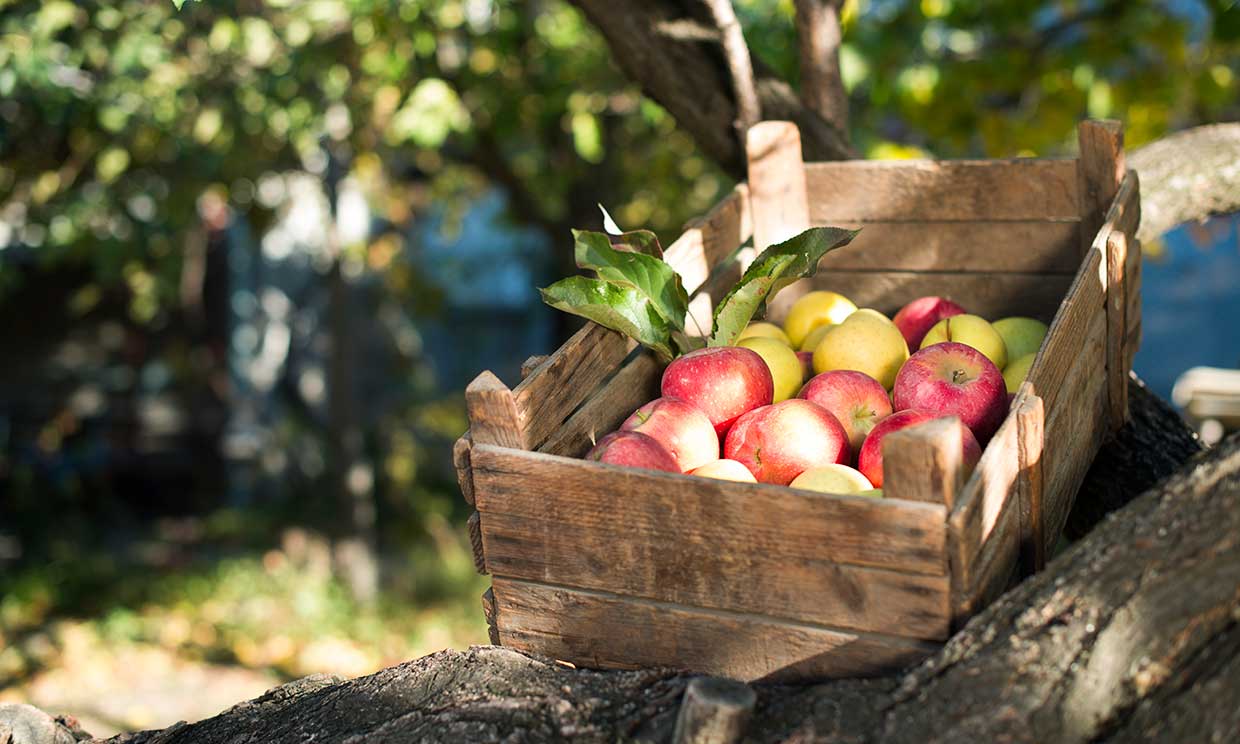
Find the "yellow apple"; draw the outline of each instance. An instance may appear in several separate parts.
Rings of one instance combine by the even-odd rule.
[[[885,323],[892,324],[892,320],[880,312],[872,308],[860,308],[849,316],[848,320],[872,319],[880,321]]]
[[[1035,319],[1026,317],[1008,317],[993,322],[992,326],[1001,337],[1005,344],[1009,361],[1015,360],[1028,354],[1037,352],[1048,332],[1048,326],[1044,323]]]
[[[1006,387],[1008,393],[1016,393],[1027,376],[1037,355],[1036,350],[1018,358],[1010,363],[1003,371],[1003,375]]]
[[[960,314],[941,320],[933,326],[923,339],[920,348],[924,349],[932,345],[949,341],[961,343],[979,351],[985,356],[1001,371],[1006,365],[1008,358],[1007,350],[1003,339],[991,324],[981,317],[967,314]]]
[[[854,494],[873,490],[873,485],[864,475],[855,469],[843,464],[831,464],[804,471],[791,482],[791,487],[828,493],[847,494]]]
[[[781,328],[773,323],[765,322],[755,322],[749,324],[737,337],[738,342],[743,339],[754,337],[764,337],[773,338],[790,347],[793,346],[787,336]]]
[[[753,483],[757,482],[753,475],[745,465],[737,461],[728,459],[719,459],[701,466],[691,471],[689,474],[723,480]]]
[[[766,337],[748,337],[740,340],[736,345],[754,351],[763,359],[770,371],[774,385],[774,393],[773,402],[777,403],[796,396],[804,380],[804,372],[799,359],[791,347],[774,338]]]
[[[902,334],[893,324],[876,322],[871,319],[862,318],[855,321],[851,320],[833,328],[827,333],[814,351],[814,370],[818,374],[834,370],[854,370],[865,373],[879,382],[889,391],[901,366],[909,357],[907,345]]]
[[[828,331],[836,326],[836,324],[824,324],[816,327],[807,334],[798,348],[798,350],[812,352]]]
[[[857,309],[849,299],[837,293],[828,291],[813,291],[804,295],[792,305],[784,322],[784,329],[793,346],[799,348],[809,333],[818,326],[829,324],[839,324]]]

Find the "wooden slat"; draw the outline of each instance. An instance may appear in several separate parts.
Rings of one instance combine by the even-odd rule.
[[[811,280],[815,288],[841,292],[862,307],[873,307],[890,315],[912,300],[927,295],[941,295],[958,302],[971,313],[995,319],[1010,315],[1032,316],[1047,322],[1051,319],[1073,279],[1072,275],[1052,274],[930,272],[855,272],[834,271],[818,274]]]
[[[750,128],[747,134],[746,149],[755,254],[794,236],[810,227],[805,170],[802,158],[800,133],[795,124],[784,121],[764,121]],[[809,283],[802,280],[782,289],[771,301],[771,313],[782,315],[796,300],[809,291]]]
[[[836,222],[836,226],[861,229],[860,233],[849,245],[828,254],[820,263],[820,270],[966,271],[972,272],[1075,273],[1080,263],[1078,222],[1022,221],[974,221]]]
[[[1078,138],[1080,151],[1077,171],[1079,202],[1079,213],[1082,224],[1080,255],[1084,255],[1094,244],[1097,234],[1104,222],[1126,170],[1123,146],[1123,126],[1118,120],[1087,120],[1078,127]]]
[[[559,524],[566,528],[611,528],[619,539],[632,540],[638,535],[673,536],[725,548],[744,545],[744,550],[792,560],[824,561],[889,568],[930,575],[946,574],[946,510],[943,506],[890,499],[830,495],[771,485],[738,483],[616,466],[475,444],[471,453],[477,506],[483,514],[502,513]]]
[[[1019,159],[1015,160],[957,161],[904,160],[900,161],[848,161],[806,164],[806,172],[810,203],[810,217],[812,224],[833,224],[837,221],[929,220],[1078,220],[1080,216],[1076,161],[1071,159]]]
[[[1020,546],[1020,518],[1018,505],[1013,498],[1003,508],[994,527],[977,552],[969,578],[969,583],[953,594],[953,606],[956,628],[962,627],[969,617],[983,609],[1005,591],[1016,571]]]
[[[743,539],[724,544],[701,541],[699,531],[684,521],[672,520],[658,533],[635,532],[614,524],[573,526],[488,511],[483,525],[487,565],[492,574],[714,609],[750,612],[774,617],[909,637],[944,639],[949,629],[948,578],[846,565],[823,560],[791,560],[754,547]]]
[[[1032,385],[1025,382],[1012,405],[1017,424],[1017,447],[1019,474],[1017,481],[1021,520],[1021,562],[1026,574],[1041,571],[1046,561],[1043,516],[1044,511],[1042,469],[1045,409],[1041,398],[1032,393]]]
[[[467,520],[467,530],[469,537],[476,571],[481,575],[488,574],[487,562],[485,556],[480,513],[475,511]]]
[[[527,441],[513,392],[489,371],[483,371],[467,387],[465,393],[467,411],[470,423],[470,434],[474,444],[487,444],[522,449],[527,448]]]
[[[1035,393],[1043,398],[1049,415],[1059,407],[1058,401],[1065,391],[1079,386],[1078,381],[1069,377],[1068,373],[1083,348],[1082,343],[1091,324],[1100,318],[1105,323],[1105,273],[1100,252],[1090,251],[1051,323],[1047,338],[1041,348],[1028,376],[1033,385]],[[1105,345],[1105,336],[1099,339]]]
[[[664,259],[680,274],[685,290],[691,294],[705,283],[714,267],[751,237],[753,233],[747,184],[738,185],[703,218],[690,222],[676,241],[665,250]]]
[[[963,483],[963,468],[962,423],[957,417],[933,420],[889,434],[883,441],[883,477],[884,495],[893,498],[941,504],[951,510]]]
[[[489,587],[483,594],[481,598],[484,615],[488,628],[489,640],[492,645],[500,645],[501,641],[499,636],[497,624],[497,612],[493,590]]]
[[[1140,241],[1133,239],[1127,252],[1125,274],[1128,285],[1125,314],[1126,326],[1125,355],[1124,359],[1125,369],[1131,370],[1136,352],[1139,350],[1141,337],[1141,279],[1143,263],[1142,248]]]
[[[522,379],[529,377],[533,372],[547,360],[548,355],[531,355],[525,359],[522,363],[520,371]]]
[[[658,396],[662,367],[651,354],[643,352],[628,362],[612,379],[607,382],[555,431],[539,449],[543,452],[570,457],[579,457],[585,454],[598,438],[614,430],[637,408]]]
[[[589,323],[552,354],[513,390],[524,436],[525,449],[536,448],[555,432],[569,415],[609,376],[614,373],[637,343],[620,333]]]
[[[459,488],[466,503],[473,507],[474,501],[474,493],[470,463],[470,449],[472,442],[470,431],[466,431],[454,444],[453,451],[453,462],[457,475]]]
[[[1127,339],[1127,295],[1131,288],[1125,270],[1128,266],[1127,251],[1134,240],[1140,217],[1140,209],[1137,174],[1133,171],[1125,177],[1108,212],[1106,221],[1097,238],[1095,248],[1105,254],[1108,274],[1106,303],[1107,325],[1107,372],[1109,416],[1112,430],[1119,430],[1128,419],[1126,351],[1124,347]]]
[[[582,667],[633,669],[649,665],[720,675],[745,681],[792,681],[828,677],[869,676],[899,670],[934,652],[939,645],[876,634],[854,633],[817,625],[784,621],[743,613],[729,613],[495,577],[493,589],[498,610],[500,640],[505,647],[565,660]]]

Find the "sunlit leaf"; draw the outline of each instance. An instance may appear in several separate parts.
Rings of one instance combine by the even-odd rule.
[[[657,238],[647,231],[628,233],[618,236],[608,236],[598,232],[574,231],[575,259],[578,267],[595,271],[599,278],[632,286],[648,298],[656,312],[675,329],[683,330],[689,297],[678,274],[656,254],[660,254]]]
[[[563,279],[540,291],[543,301],[551,307],[583,317],[633,338],[652,350],[666,362],[674,357],[671,336],[672,328],[654,308],[649,298],[635,288],[600,279],[576,276]]]

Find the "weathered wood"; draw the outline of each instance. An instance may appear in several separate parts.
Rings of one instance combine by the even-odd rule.
[[[690,540],[717,547],[746,545],[748,551],[796,561],[821,560],[934,575],[946,574],[946,509],[940,505],[863,497],[830,495],[765,484],[746,484],[617,466],[476,444],[471,454],[477,507],[486,517],[496,512],[557,524],[565,528],[609,528],[629,541],[640,535]]]
[[[1039,352],[1027,379],[1033,384],[1034,392],[1044,399],[1048,415],[1059,407],[1058,402],[1080,380],[1068,376],[1087,340],[1105,345],[1105,335],[1093,339],[1086,336],[1091,330],[1091,324],[1101,319],[1103,323],[1102,333],[1105,334],[1105,266],[1099,251],[1090,251],[1058,308],[1050,327],[1047,338]]]
[[[755,253],[759,253],[770,246],[784,241],[806,230],[810,225],[805,169],[802,159],[800,133],[793,122],[764,121],[750,128],[747,134],[746,148]],[[783,289],[771,301],[771,314],[782,315],[800,297],[809,290],[809,283],[802,279]]]
[[[687,292],[692,294],[705,283],[717,265],[733,253],[753,235],[748,185],[741,183],[734,187],[733,191],[703,217],[688,223],[678,239],[665,250],[663,259],[677,271]]]
[[[862,230],[849,245],[827,254],[819,264],[821,271],[850,270],[1005,272],[1074,274],[1079,266],[1079,223],[1074,221],[983,221],[979,220],[858,222],[836,220],[829,224]]]
[[[701,677],[692,680],[684,692],[671,744],[734,744],[741,740],[757,700],[756,692],[745,683],[723,678]]]
[[[1103,252],[1106,257],[1107,278],[1106,297],[1107,331],[1107,379],[1108,411],[1113,431],[1118,429],[1127,421],[1127,377],[1129,369],[1126,365],[1127,355],[1125,348],[1128,332],[1126,313],[1130,283],[1125,271],[1130,265],[1127,255],[1130,242],[1134,241],[1140,218],[1140,205],[1137,173],[1126,174],[1107,214],[1105,223],[1095,240],[1095,249]]]
[[[1124,345],[1124,363],[1126,369],[1131,370],[1134,358],[1140,346],[1141,334],[1141,280],[1143,261],[1141,241],[1133,239],[1129,245],[1126,256],[1125,278],[1128,284],[1125,313],[1126,327],[1126,335]]]
[[[458,484],[463,498],[468,505],[473,506],[474,502],[474,494],[470,464],[470,449],[472,445],[471,433],[467,430],[453,445],[453,463],[457,474]]]
[[[832,560],[829,544],[807,545],[798,560],[774,554],[764,546],[755,546],[745,533],[725,543],[706,542],[700,530],[686,520],[672,520],[657,533],[631,530],[613,524],[581,526],[488,511],[483,522],[487,564],[494,575],[602,591],[710,609],[740,611],[843,628],[930,639],[945,639],[949,627],[948,580],[946,576],[931,576],[838,563]]]
[[[488,629],[489,642],[493,645],[500,645],[500,639],[498,631],[498,618],[493,589],[489,588],[484,591],[481,597],[481,602],[484,616]]]
[[[848,161],[805,164],[812,224],[834,224],[839,221],[974,220],[1049,220],[1078,221],[1081,216],[1075,159],[1018,159],[1012,160],[956,161],[899,160],[895,161]]]
[[[488,574],[487,562],[485,557],[480,514],[474,511],[467,520],[467,530],[471,546],[475,568],[478,574],[483,575]]]
[[[520,373],[523,380],[528,377],[544,362],[548,359],[548,355],[531,355],[523,361],[520,369]]]
[[[782,621],[759,615],[716,611],[496,577],[492,586],[502,619],[499,632],[503,646],[561,659],[592,668],[632,669],[641,666],[668,666],[710,674],[723,674],[741,680],[791,681],[826,677],[875,675],[899,669],[933,652],[937,645],[909,639],[845,631],[814,624]]]
[[[1020,537],[1022,570],[1025,575],[1041,570],[1046,562],[1043,516],[1043,465],[1045,408],[1041,398],[1033,394],[1032,385],[1024,382],[1013,405],[1013,414],[1016,418],[1017,428],[1017,460],[1019,471],[1017,478],[1017,491],[1019,499],[1021,530]]]
[[[928,295],[940,295],[958,302],[974,313],[991,319],[1020,314],[1050,322],[1074,276],[1065,274],[979,273],[946,271],[934,272],[898,272],[831,271],[818,274],[810,280],[814,288],[841,292],[861,307],[873,307],[890,315],[915,298]],[[771,317],[781,320],[783,316],[770,313]]]
[[[525,450],[528,441],[523,426],[513,391],[506,386],[490,371],[483,371],[466,387],[465,394],[467,411],[470,423],[470,434],[473,444],[488,444]]]
[[[889,434],[883,441],[883,475],[884,495],[893,498],[941,504],[951,511],[962,486],[964,477],[963,466],[962,423],[957,417],[933,420]]]
[[[952,597],[955,629],[961,627],[976,613],[998,598],[1009,586],[1018,569],[1021,533],[1021,526],[1018,501],[1013,498],[1005,502],[992,529],[973,556],[967,583],[961,585]]]
[[[1086,120],[1078,126],[1079,157],[1077,164],[1078,193],[1080,202],[1078,208],[1082,226],[1080,256],[1088,252],[1105,220],[1126,170],[1123,147],[1123,128],[1121,122],[1113,120]]]
[[[652,354],[643,352],[628,362],[556,430],[538,450],[546,453],[574,457],[583,456],[598,438],[616,429],[632,412],[645,403],[659,396],[662,367]]]

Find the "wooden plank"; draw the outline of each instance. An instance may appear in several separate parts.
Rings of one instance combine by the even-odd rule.
[[[1139,350],[1141,334],[1141,279],[1143,263],[1142,248],[1140,241],[1134,239],[1131,243],[1126,258],[1127,263],[1125,274],[1128,285],[1125,314],[1126,326],[1125,355],[1124,359],[1125,369],[1131,370],[1136,352]]]
[[[665,250],[664,258],[680,275],[687,292],[692,294],[705,283],[715,266],[732,254],[753,235],[748,186],[743,183],[738,185],[704,217],[690,222],[676,241]]]
[[[827,254],[819,265],[821,270],[967,271],[974,272],[1074,273],[1079,266],[1079,223],[1075,221],[1054,222],[1041,220],[1015,221],[915,221],[897,222],[833,222],[836,226],[861,229],[860,234],[847,246]]]
[[[948,578],[842,564],[824,560],[790,560],[759,549],[740,539],[723,545],[702,540],[693,525],[674,520],[658,533],[635,532],[612,525],[573,526],[488,511],[483,525],[487,565],[492,574],[712,609],[741,611],[850,629],[921,638],[946,639],[949,628]]]
[[[1017,159],[1013,160],[951,161],[910,160],[888,161],[844,161],[806,164],[811,224],[833,224],[840,221],[927,220],[1080,220],[1076,161],[1072,159]]]
[[[499,635],[503,646],[568,661],[582,667],[631,669],[656,666],[724,676],[744,681],[793,681],[831,677],[872,676],[899,670],[933,653],[939,645],[909,639],[846,631],[818,625],[777,620],[758,615],[724,612],[495,577],[493,588],[499,615]]]
[[[1042,458],[1044,443],[1044,423],[1045,413],[1042,399],[1033,394],[1030,383],[1024,383],[1013,404],[1013,410],[1017,424],[1017,449],[1019,474],[1017,480],[1017,491],[1019,499],[1021,530],[1021,561],[1024,574],[1031,574],[1042,569],[1046,561],[1043,519],[1044,505],[1042,495]]]
[[[1079,213],[1082,224],[1080,255],[1084,255],[1094,244],[1098,232],[1104,223],[1126,169],[1123,147],[1123,124],[1114,120],[1086,120],[1078,128],[1079,155],[1077,171],[1079,203]]]
[[[504,513],[558,524],[566,528],[611,528],[619,539],[630,540],[638,535],[673,536],[727,549],[763,552],[789,560],[825,561],[879,567],[933,575],[946,574],[946,509],[940,505],[852,496],[830,495],[765,484],[750,484],[630,468],[475,444],[471,453],[477,506],[483,514]]]
[[[501,641],[499,636],[497,624],[497,613],[494,595],[492,588],[488,588],[483,594],[481,598],[484,615],[488,628],[489,640],[492,645],[500,645]]]
[[[552,354],[513,390],[524,438],[524,450],[537,448],[560,427],[564,420],[616,370],[636,345],[631,338],[589,322]]]
[[[889,434],[882,442],[884,494],[892,498],[942,504],[950,511],[963,484],[963,463],[962,423],[957,417],[933,420]]]
[[[785,121],[763,121],[750,128],[747,133],[746,149],[755,254],[770,246],[784,241],[806,230],[810,225],[805,169],[802,157],[800,133],[795,124]],[[809,291],[809,282],[800,280],[781,290],[771,301],[771,313],[782,315],[798,299]]]
[[[958,302],[972,313],[994,319],[1012,315],[1030,316],[1049,322],[1073,279],[1072,275],[1059,274],[981,273],[953,272],[859,272],[833,271],[816,275],[811,281],[815,289],[827,289],[843,293],[861,307],[873,307],[890,315],[912,300],[925,295],[940,295]],[[783,316],[771,315],[781,321]]]
[[[1107,356],[1108,410],[1112,431],[1119,430],[1128,420],[1127,382],[1128,370],[1125,348],[1128,326],[1126,317],[1127,295],[1130,290],[1125,270],[1129,265],[1127,254],[1139,223],[1140,209],[1137,174],[1133,172],[1125,176],[1107,215],[1106,221],[1095,242],[1095,248],[1105,253],[1108,273],[1106,302],[1107,324]]]
[[[1067,390],[1078,387],[1079,380],[1067,376],[1082,349],[1082,340],[1093,322],[1100,318],[1105,324],[1105,273],[1100,252],[1091,250],[1054,316],[1048,333],[1027,378],[1033,384],[1034,392],[1044,399],[1048,415],[1059,407],[1059,400]]]
[[[476,572],[481,575],[486,575],[488,571],[484,548],[480,514],[475,510],[467,520],[467,530],[471,545]]]
[[[474,444],[487,444],[520,449],[526,448],[527,441],[513,392],[489,371],[483,371],[467,387],[465,393],[467,411],[470,423],[470,433]]]
[[[547,360],[548,355],[531,355],[522,362],[520,372],[523,380],[528,377],[540,366]]]
[[[968,584],[959,592],[953,592],[953,608],[956,628],[961,627],[973,615],[983,609],[1002,594],[1010,584],[1019,562],[1020,519],[1018,502],[1013,498],[1005,504],[991,533],[981,545],[975,557]]]
[[[628,362],[612,379],[607,382],[555,431],[538,450],[551,454],[577,458],[584,455],[598,438],[616,429],[632,412],[645,403],[659,396],[662,367],[652,354],[643,352]]]
[[[453,462],[457,475],[459,488],[466,503],[473,507],[474,501],[474,493],[470,463],[470,449],[472,444],[471,433],[467,431],[454,443],[453,452]]]

